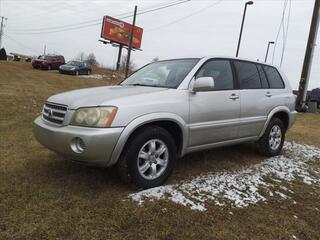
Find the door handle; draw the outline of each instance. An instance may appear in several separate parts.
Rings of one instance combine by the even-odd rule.
[[[235,94],[231,94],[231,96],[229,98],[233,100],[239,99],[239,96]]]
[[[267,97],[271,97],[273,95],[269,92],[267,92],[266,95]]]

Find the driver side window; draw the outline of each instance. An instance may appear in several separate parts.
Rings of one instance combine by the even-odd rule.
[[[229,61],[227,60],[210,60],[204,64],[198,72],[195,77],[195,79],[197,79],[201,77],[213,77],[214,81],[214,90],[229,90],[234,89],[234,85],[233,76],[231,65]]]

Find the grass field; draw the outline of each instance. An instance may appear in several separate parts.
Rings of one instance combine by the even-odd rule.
[[[114,169],[102,169],[80,165],[67,161],[38,144],[32,134],[33,120],[40,114],[43,103],[49,95],[68,90],[96,86],[114,84],[120,79],[119,75],[107,70],[99,69],[95,71],[106,76],[101,80],[61,75],[55,72],[33,70],[28,63],[0,62],[0,215],[0,239],[161,239],[165,240],[178,239],[320,239],[320,184],[307,184],[298,177],[289,182],[283,181],[273,185],[274,191],[280,191],[285,187],[290,188],[290,192],[286,192],[287,197],[269,196],[266,200],[240,208],[227,204],[220,206],[209,201],[206,204],[206,211],[197,211],[165,199],[146,201],[140,206],[129,198],[130,194],[138,192],[120,181]],[[266,160],[256,152],[254,144],[244,144],[242,145],[191,154],[178,161],[177,168],[167,184],[178,185],[192,177],[210,173],[231,172],[241,170]],[[312,145],[320,149],[320,114],[304,114],[298,116],[297,122],[287,135],[287,140]],[[320,178],[320,158],[309,164],[314,170],[313,178]],[[265,181],[269,181],[267,176]]]

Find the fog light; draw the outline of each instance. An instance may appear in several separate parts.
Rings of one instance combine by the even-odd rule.
[[[84,152],[84,151],[86,147],[85,143],[84,142],[81,138],[77,137],[75,138],[73,138],[70,145],[72,150],[77,153],[81,153]]]

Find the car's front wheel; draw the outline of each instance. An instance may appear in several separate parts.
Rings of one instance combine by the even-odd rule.
[[[272,118],[269,123],[266,129],[264,134],[261,138],[258,143],[259,145],[259,149],[260,153],[264,155],[269,157],[278,155],[281,151],[284,143],[285,135],[285,128],[283,123],[281,119],[277,118]]]
[[[117,165],[120,176],[127,182],[131,183],[137,187],[145,189],[155,187],[164,183],[172,173],[176,159],[176,147],[175,142],[171,134],[166,130],[157,126],[149,126],[139,130],[132,136],[127,144]]]

